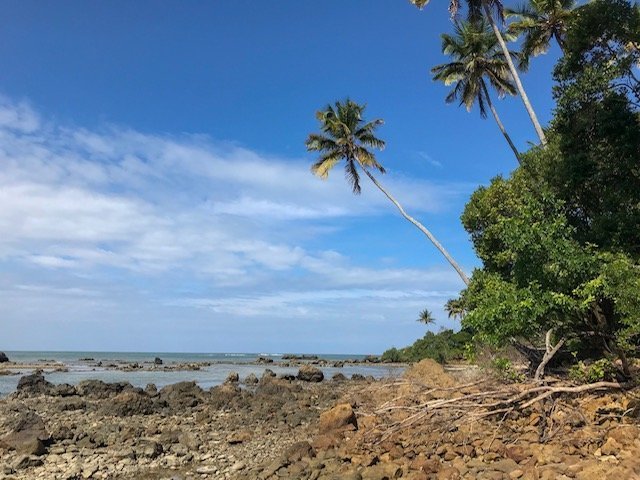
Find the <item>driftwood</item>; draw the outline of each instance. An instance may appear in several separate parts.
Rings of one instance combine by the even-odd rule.
[[[534,376],[534,380],[539,381],[544,374],[545,368],[547,365],[560,349],[564,344],[566,340],[564,337],[559,340],[555,346],[551,344],[551,337],[553,333],[553,329],[549,329],[546,334],[545,339],[545,352],[542,359],[537,368]]]
[[[537,404],[561,395],[572,395],[595,391],[627,389],[636,386],[632,383],[598,382],[579,386],[561,385],[543,385],[537,384],[524,386],[509,385],[483,391],[474,391],[475,384],[470,384],[444,388],[413,385],[420,390],[417,397],[428,398],[437,392],[444,393],[456,392],[451,397],[430,399],[411,405],[404,404],[405,396],[398,396],[369,414],[383,417],[404,410],[408,415],[400,421],[390,421],[384,433],[377,441],[381,442],[400,431],[427,420],[435,424],[440,423],[450,425],[457,422],[472,422],[489,417],[501,417],[502,421],[512,412],[523,411]]]

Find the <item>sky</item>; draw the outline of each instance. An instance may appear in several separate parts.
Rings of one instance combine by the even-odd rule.
[[[0,350],[100,350],[104,351],[374,353],[410,344],[428,329],[416,320],[421,309],[431,309],[437,321],[429,329],[460,328],[457,320],[448,319],[443,307],[464,285],[437,250],[364,177],[362,196],[353,196],[339,167],[323,182],[308,170],[315,157],[304,149],[305,136],[317,130],[314,112],[331,102],[348,97],[367,105],[366,116],[386,120],[378,132],[388,145],[377,157],[389,172],[379,179],[413,215],[429,228],[469,274],[479,264],[459,218],[471,192],[497,175],[508,175],[516,161],[493,121],[443,101],[449,88],[431,81],[429,68],[446,61],[440,49],[440,34],[452,30],[445,6],[435,3],[420,11],[404,0],[350,0],[251,2],[243,0],[179,1],[42,2],[25,0],[4,4],[0,26]],[[551,70],[558,53],[554,50],[534,62],[522,81],[543,125],[553,113]],[[495,102],[505,124],[519,148],[525,150],[536,137],[519,97]]]

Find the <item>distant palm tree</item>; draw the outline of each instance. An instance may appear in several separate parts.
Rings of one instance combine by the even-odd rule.
[[[375,169],[384,174],[385,170],[368,148],[383,149],[386,143],[375,136],[375,130],[384,123],[380,118],[366,123],[362,117],[365,107],[347,99],[343,102],[337,101],[334,106],[329,105],[323,110],[317,112],[316,116],[320,123],[321,134],[309,134],[306,143],[307,150],[320,152],[320,156],[311,169],[313,173],[323,179],[327,178],[330,170],[343,160],[345,164],[345,172],[354,194],[359,194],[361,190],[360,181],[360,170],[365,173],[379,190],[396,206],[404,218],[417,227],[434,245],[438,249],[457,272],[465,284],[469,285],[469,279],[461,268],[427,228],[407,213],[397,200],[386,190],[382,186],[373,175],[370,170]]]
[[[504,38],[494,18],[494,13],[498,15],[499,20],[503,21],[503,5],[501,0],[466,0],[468,8],[468,19],[471,21],[479,20],[483,15],[489,23],[499,44],[502,49],[511,74],[524,105],[542,145],[547,145],[546,137],[533,108],[525,91],[516,68],[510,55]],[[450,0],[449,7],[449,11],[452,17],[455,18],[460,7],[461,0]],[[411,3],[422,9],[430,0],[410,0]]]
[[[507,94],[516,95],[516,89],[511,80],[508,66],[501,49],[494,34],[483,18],[478,21],[470,22],[463,21],[455,23],[455,31],[454,35],[442,34],[442,47],[443,53],[451,57],[451,62],[435,66],[431,69],[435,79],[454,86],[446,98],[447,103],[457,100],[470,111],[473,105],[477,102],[482,117],[486,119],[486,111],[485,104],[489,107],[499,128],[515,155],[517,160],[520,161],[519,153],[501,121],[491,99],[487,85],[487,80],[501,98]]]
[[[448,318],[457,318],[462,319],[466,313],[466,311],[460,299],[451,299],[447,301],[444,307],[448,314]]]
[[[509,25],[508,31],[518,36],[524,35],[520,68],[527,69],[530,57],[546,53],[553,38],[564,53],[566,47],[565,43],[568,23],[573,14],[573,10],[576,4],[575,0],[528,0],[527,4],[522,5],[515,9],[505,9],[504,13],[507,18],[518,19]]]
[[[421,311],[417,320],[418,322],[423,323],[428,325],[434,323],[435,319],[432,314],[428,309],[423,309],[425,310]]]

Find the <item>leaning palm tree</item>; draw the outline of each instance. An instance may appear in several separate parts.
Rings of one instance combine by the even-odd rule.
[[[360,181],[360,170],[364,173],[385,196],[395,205],[405,219],[417,227],[422,233],[426,235],[457,272],[466,286],[470,281],[461,268],[427,228],[407,213],[397,200],[378,182],[371,172],[372,168],[385,174],[383,166],[377,161],[373,152],[368,148],[383,149],[386,143],[375,136],[375,129],[384,123],[380,118],[366,123],[362,117],[365,107],[347,99],[343,102],[337,101],[334,106],[329,105],[323,110],[317,112],[316,116],[320,124],[321,134],[309,134],[306,143],[307,150],[319,152],[320,156],[311,169],[313,173],[323,179],[327,178],[330,170],[343,160],[345,164],[345,173],[354,193],[359,194],[361,190]]]
[[[487,115],[485,105],[488,106],[499,128],[520,163],[519,153],[501,121],[492,101],[487,85],[487,81],[497,93],[499,98],[503,97],[507,94],[516,95],[516,89],[511,80],[507,63],[495,36],[483,18],[475,22],[456,22],[454,35],[442,34],[442,47],[443,53],[450,56],[452,61],[448,63],[437,65],[431,69],[435,80],[443,81],[445,85],[454,85],[446,99],[447,104],[459,99],[459,105],[464,105],[469,112],[476,102],[479,108],[480,114],[485,119]]]
[[[539,122],[536,114],[525,91],[517,71],[510,54],[504,38],[494,18],[494,13],[496,13],[499,19],[503,20],[503,6],[501,0],[466,0],[468,8],[468,18],[471,22],[477,20],[484,15],[490,25],[503,52],[512,77],[517,89],[542,145],[546,146],[547,142],[544,132]],[[449,11],[452,17],[455,18],[460,7],[460,0],[450,0],[449,7]],[[430,0],[410,0],[411,3],[422,9]]]
[[[517,19],[509,25],[509,31],[517,36],[524,35],[520,67],[526,70],[530,58],[547,52],[553,38],[564,53],[565,48],[566,36],[569,21],[576,3],[575,0],[528,0],[527,4],[522,5],[515,9],[504,9],[505,17]]]

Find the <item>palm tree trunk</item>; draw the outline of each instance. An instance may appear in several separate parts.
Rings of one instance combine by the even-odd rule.
[[[517,149],[512,141],[500,119],[496,110],[491,100],[486,84],[482,80],[482,86],[486,100],[497,124],[498,124],[500,130],[514,153],[518,162],[521,163],[520,155]]]
[[[543,146],[546,146],[547,143],[545,135],[535,113],[522,84],[518,73],[513,62],[507,46],[501,33],[493,17],[489,7],[486,2],[483,2],[483,6],[488,20],[501,47],[513,78],[521,98],[533,124],[537,134]]]
[[[396,199],[388,192],[381,185],[371,173],[358,161],[358,163],[365,173],[374,184],[397,208],[405,219],[410,222],[429,238],[429,239],[442,254],[459,275],[467,287],[469,284],[469,279],[462,269],[428,229],[414,218],[406,213],[404,209]]]

